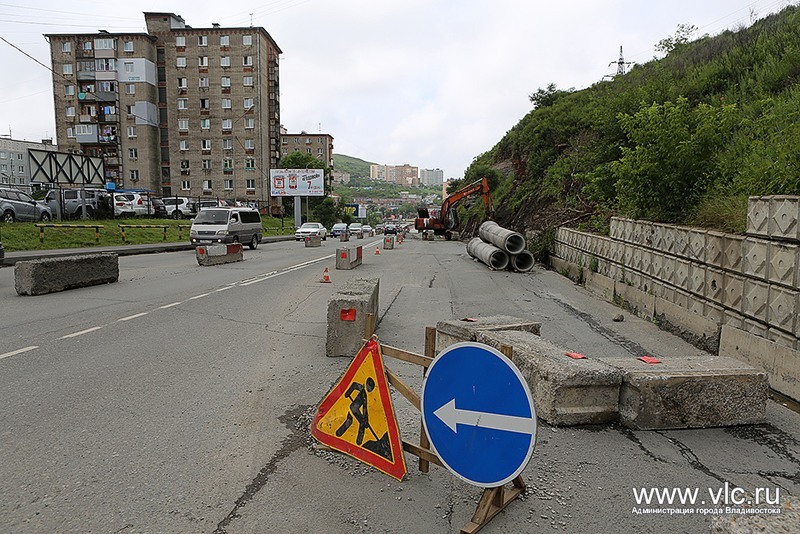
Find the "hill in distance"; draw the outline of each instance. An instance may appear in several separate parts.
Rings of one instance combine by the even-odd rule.
[[[370,165],[376,164],[361,159],[345,155],[335,154],[333,155],[334,167],[337,171],[349,173],[352,177],[369,178],[370,174]]]

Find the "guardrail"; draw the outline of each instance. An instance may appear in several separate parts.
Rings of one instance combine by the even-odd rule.
[[[40,243],[44,243],[44,228],[56,228],[79,229],[85,229],[94,228],[96,241],[99,243],[100,235],[100,229],[104,229],[104,225],[87,225],[65,224],[35,224],[35,227],[39,228],[39,235]]]
[[[130,225],[120,224],[118,225],[121,230],[121,234],[122,242],[125,242],[126,238],[125,232],[126,228],[141,229],[152,229],[159,228],[163,229],[163,241],[166,242],[167,240],[167,231],[170,225]]]

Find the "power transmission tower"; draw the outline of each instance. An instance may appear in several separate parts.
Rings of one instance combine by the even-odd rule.
[[[627,68],[635,64],[635,62],[625,62],[623,54],[623,48],[624,47],[620,46],[620,53],[618,61],[612,61],[609,66],[616,64],[617,67],[616,76],[623,75],[626,73]],[[603,78],[613,78],[613,75],[607,75]]]

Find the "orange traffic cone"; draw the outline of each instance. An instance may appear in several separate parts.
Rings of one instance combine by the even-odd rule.
[[[331,283],[331,278],[330,280],[329,272],[327,267],[324,268],[322,280],[319,282],[324,283]]]
[[[380,248],[376,246],[375,253],[373,254],[378,255],[382,254],[381,253],[379,249]]]

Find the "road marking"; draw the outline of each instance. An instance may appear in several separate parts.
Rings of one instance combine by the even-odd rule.
[[[460,409],[456,408],[455,398],[433,412],[440,420],[457,433],[457,424],[520,433],[533,434],[536,429],[535,421],[529,417],[521,417]]]
[[[39,348],[38,346],[30,346],[2,354],[0,354],[0,359],[3,359],[9,357],[26,352]]]
[[[307,261],[284,269],[279,271],[274,271],[267,273],[256,279],[248,279],[247,281],[243,281],[238,284],[241,286],[247,286],[274,278],[294,271],[313,264],[335,257],[335,254],[331,254],[312,260]]]
[[[181,302],[175,302],[167,305],[161,306],[160,305],[159,309],[165,309],[177,306],[183,303]]]
[[[120,322],[127,321],[147,315],[150,312],[144,312],[122,318],[118,319],[117,322]]]
[[[71,338],[83,335],[89,333],[90,333],[103,328],[102,326],[96,326],[98,327],[93,327],[85,330],[62,336],[60,339],[64,339]]]
[[[194,300],[208,296],[211,293],[202,293],[204,294],[197,295],[189,298],[188,300]]]
[[[236,287],[232,285],[228,286],[226,286],[215,290],[214,292],[220,292],[228,290],[234,287]]]

